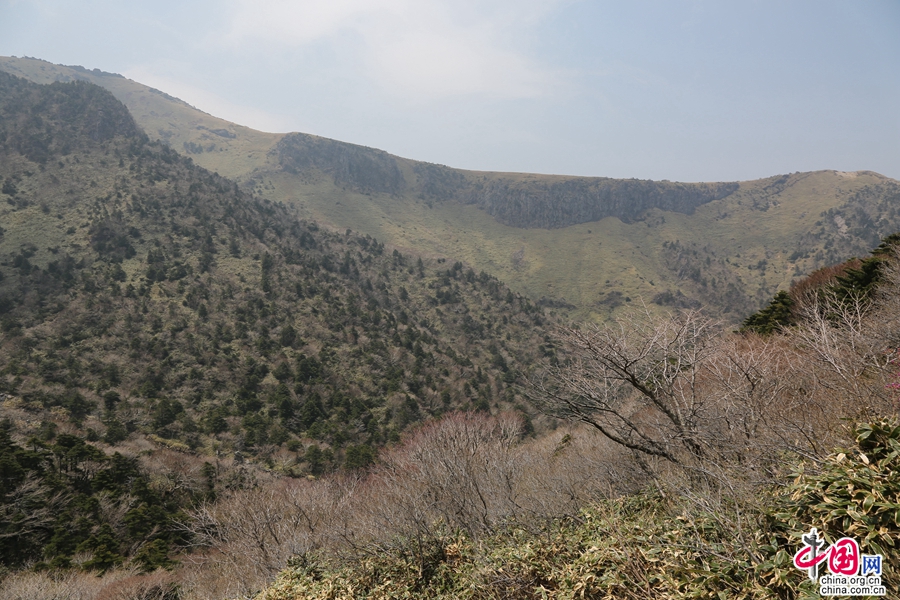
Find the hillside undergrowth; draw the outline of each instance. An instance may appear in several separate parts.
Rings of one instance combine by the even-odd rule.
[[[678,500],[645,493],[594,503],[574,517],[545,522],[538,530],[510,525],[503,533],[476,541],[452,529],[431,541],[428,555],[400,550],[358,563],[334,566],[310,556],[299,557],[258,600],[421,597],[488,599],[539,598],[671,599],[702,598],[718,599],[817,598],[819,589],[791,563],[793,555],[802,545],[801,536],[817,526],[829,544],[846,535],[858,538],[863,554],[883,554],[885,562],[883,584],[890,590],[897,590],[900,534],[900,480],[894,474],[900,466],[900,426],[896,421],[884,420],[858,425],[854,447],[838,451],[812,470],[797,463],[793,476],[767,492],[768,498],[751,518],[756,528],[746,537],[735,536],[716,515],[706,515]]]

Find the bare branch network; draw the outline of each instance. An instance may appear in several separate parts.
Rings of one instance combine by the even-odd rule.
[[[892,412],[888,363],[898,339],[898,278],[895,267],[876,299],[839,298],[827,293],[809,294],[799,306],[800,324],[776,335],[732,334],[697,309],[656,316],[645,308],[628,313],[609,324],[559,328],[557,335],[563,359],[530,381],[529,396],[545,413],[567,420],[585,423],[613,442],[632,451],[639,464],[654,474],[665,464],[724,481],[734,481],[734,472],[725,477],[723,469],[742,468],[746,476],[768,478],[788,452],[815,459],[820,458],[841,434],[842,420]]]

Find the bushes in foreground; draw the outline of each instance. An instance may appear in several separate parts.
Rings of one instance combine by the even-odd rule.
[[[266,486],[229,492],[195,510],[189,523],[191,537],[201,546],[196,554],[184,560],[188,578],[197,576],[197,588],[223,585],[220,597],[246,596],[264,588],[293,557],[325,556],[332,565],[381,560],[380,556],[399,556],[425,570],[441,552],[449,531],[465,532],[470,540],[487,538],[503,530],[508,521],[536,527],[549,518],[578,514],[579,508],[598,498],[636,488],[637,480],[624,454],[603,439],[583,429],[560,430],[537,440],[522,438],[523,424],[519,417],[507,414],[494,417],[478,413],[453,413],[421,427],[400,444],[382,454],[377,465],[364,474],[327,476],[317,480],[283,480]]]
[[[272,572],[293,551],[287,569],[257,600],[365,598],[657,598],[812,599],[819,591],[790,561],[804,533],[816,526],[829,544],[846,534],[859,541],[862,553],[884,555],[883,583],[890,591],[900,589],[900,422],[883,419],[856,427],[856,444],[820,460],[800,463],[777,485],[762,490],[757,509],[743,515],[744,530],[735,530],[725,500],[712,513],[693,500],[652,490],[603,500],[594,480],[574,494],[586,508],[574,514],[560,508],[555,516],[549,506],[573,490],[579,476],[603,466],[601,448],[589,448],[590,436],[560,432],[542,440],[510,445],[496,430],[515,423],[461,415],[421,430],[369,479],[301,480],[239,492],[208,507],[209,554],[185,556],[178,570],[145,575],[117,567],[100,576],[78,572],[25,572],[7,576],[0,586],[0,600],[59,598],[118,598],[203,599],[245,597],[265,584]],[[418,451],[443,439],[450,460],[454,440],[474,441],[472,490],[447,489],[454,498],[438,496],[426,479],[441,475],[440,462],[414,463]],[[507,480],[534,485],[530,478],[544,473],[546,507],[536,503],[524,511],[519,497],[494,491],[478,473],[485,448],[497,452],[496,444],[508,446],[520,465]],[[473,523],[452,521],[453,510],[477,497],[474,487],[482,490],[489,505],[486,528],[473,527],[486,513],[466,513]],[[388,490],[415,502],[407,507],[397,505]],[[261,562],[259,552],[270,552],[268,565]],[[419,514],[406,514],[413,505],[422,509]],[[497,474],[500,464],[484,465]]]
[[[426,598],[660,598],[802,598],[819,596],[814,583],[792,565],[792,556],[801,546],[800,536],[815,525],[830,543],[845,535],[858,539],[863,554],[884,554],[883,584],[890,590],[898,590],[900,562],[900,475],[900,425],[895,421],[882,420],[856,428],[856,446],[830,456],[815,472],[799,464],[794,481],[774,493],[767,506],[751,517],[756,529],[744,536],[725,528],[718,516],[693,512],[686,505],[650,494],[596,502],[576,516],[547,522],[537,531],[513,523],[502,533],[477,540],[449,529],[431,539],[428,554],[408,545],[358,562],[332,566],[311,554],[296,558],[275,584],[258,596],[258,600],[421,597]]]

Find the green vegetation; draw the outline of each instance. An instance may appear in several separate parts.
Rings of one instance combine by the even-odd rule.
[[[871,252],[871,256],[863,260],[854,259],[820,270],[795,284],[789,292],[780,290],[766,307],[748,317],[743,322],[740,331],[768,335],[798,322],[799,312],[816,304],[823,306],[830,304],[845,306],[856,303],[870,304],[878,286],[884,279],[884,272],[900,241],[900,234],[894,233],[884,238],[878,246]]]
[[[289,567],[261,597],[467,597],[802,598],[815,592],[789,561],[801,535],[814,525],[831,541],[844,534],[859,538],[864,552],[885,554],[885,583],[897,589],[900,496],[895,475],[900,444],[893,385],[900,305],[892,235],[868,258],[819,269],[746,322],[743,334],[725,333],[713,317],[736,321],[806,269],[860,254],[897,227],[898,184],[871,173],[796,174],[741,184],[682,184],[464,172],[311,136],[262,134],[228,124],[116,75],[5,58],[1,66],[53,84],[41,86],[0,72],[0,599],[57,597],[63,580],[86,586],[98,597],[218,598],[254,595]],[[560,327],[547,308],[610,318],[610,324]],[[83,80],[99,81],[132,104],[130,112],[109,93]],[[490,273],[509,276],[509,289]],[[863,422],[851,435],[844,423]]]
[[[50,543],[64,521],[9,532],[5,565],[37,560],[60,567],[76,552],[93,553],[85,568],[106,568],[130,558],[143,566],[166,565],[169,548],[184,544],[171,525],[178,512],[214,492],[200,479],[176,494],[163,493],[158,481],[135,491],[144,475],[134,471],[131,487],[114,489],[103,479],[119,448],[133,461],[134,445],[143,440],[152,448],[253,463],[294,477],[364,467],[411,425],[452,410],[494,411],[524,406],[515,384],[544,346],[544,312],[488,275],[447,261],[417,259],[361,234],[331,232],[297,218],[287,207],[252,196],[140,133],[125,108],[101,88],[80,82],[39,86],[0,72],[0,171],[3,233],[0,237],[0,378],[10,470],[3,492],[43,510],[36,497],[78,507],[65,518],[78,522],[63,545]],[[59,444],[78,449],[77,464],[58,466]],[[132,531],[129,519],[135,509],[153,512],[148,525]],[[115,510],[125,511],[124,521],[105,518]]]
[[[871,172],[834,172],[798,173],[739,183],[690,184],[510,173],[471,172],[395,157],[381,151],[302,134],[266,134],[216,119],[164,94],[118,76],[30,59],[0,58],[0,68],[39,82],[89,80],[108,89],[124,102],[148,135],[191,157],[197,164],[234,179],[263,197],[295,207],[303,217],[343,230],[349,228],[399,248],[436,257],[451,257],[497,277],[527,298],[579,318],[608,319],[636,300],[670,307],[698,304],[736,325],[803,274],[866,252],[881,238],[900,229],[897,201],[900,191],[898,183]]]
[[[459,263],[414,260],[366,236],[330,233],[293,218],[286,208],[243,195],[232,183],[202,171],[166,148],[131,135],[79,149],[79,154],[52,153],[43,171],[16,151],[16,139],[32,134],[6,130],[6,180],[16,182],[16,195],[5,194],[7,231],[0,242],[3,261],[4,391],[20,398],[26,409],[64,408],[76,424],[95,414],[117,429],[124,424],[199,448],[224,435],[234,449],[278,446],[304,435],[330,444],[336,450],[351,442],[380,446],[423,417],[462,407],[489,409],[516,403],[516,372],[509,364],[524,364],[541,340],[542,312],[484,273],[478,274]],[[62,84],[41,88],[3,76],[7,87],[79,97],[94,86]],[[110,114],[110,107],[92,106],[85,110]],[[19,109],[11,103],[1,106],[9,114]],[[144,418],[128,412],[146,406]]]
[[[187,518],[181,508],[203,498],[210,487],[160,489],[154,486],[148,473],[140,467],[137,459],[116,452],[109,456],[83,438],[70,434],[56,434],[53,422],[45,422],[43,438],[31,437],[25,448],[12,440],[13,425],[8,418],[0,422],[0,512],[3,516],[0,535],[4,541],[0,555],[0,563],[7,568],[33,564],[35,569],[69,568],[76,554],[87,553],[91,557],[78,565],[84,569],[102,572],[121,564],[129,557],[145,571],[171,566],[170,550],[187,542],[185,535],[177,531],[176,522]]]
[[[768,306],[750,316],[743,322],[740,331],[745,332],[751,331],[763,335],[769,335],[793,323],[792,312],[794,302],[787,291],[779,291]]]

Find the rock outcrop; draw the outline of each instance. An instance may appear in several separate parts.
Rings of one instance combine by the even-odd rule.
[[[273,150],[281,167],[292,174],[316,170],[331,177],[337,185],[365,193],[413,194],[439,202],[455,201],[479,206],[503,224],[521,228],[559,228],[613,216],[627,222],[637,220],[647,210],[653,208],[690,214],[698,206],[731,194],[738,188],[739,183],[676,183],[665,181],[580,177],[534,176],[524,180],[515,175],[476,173],[428,163],[406,160],[379,150],[298,133],[285,135]]]
[[[336,184],[367,193],[380,193],[397,194],[403,192],[407,187],[407,183],[398,166],[398,159],[384,151],[300,133],[292,133],[284,136],[273,149],[282,168],[287,171],[295,174],[315,169],[333,178]]]
[[[500,222],[510,226],[525,228],[557,228],[598,220],[612,216],[627,222],[638,220],[643,212],[652,208],[689,214],[698,206],[725,197],[738,189],[738,183],[704,183],[694,184],[601,178],[572,178],[564,181],[549,183],[533,181],[520,182],[503,179],[493,180],[468,192],[465,201],[478,205]]]

